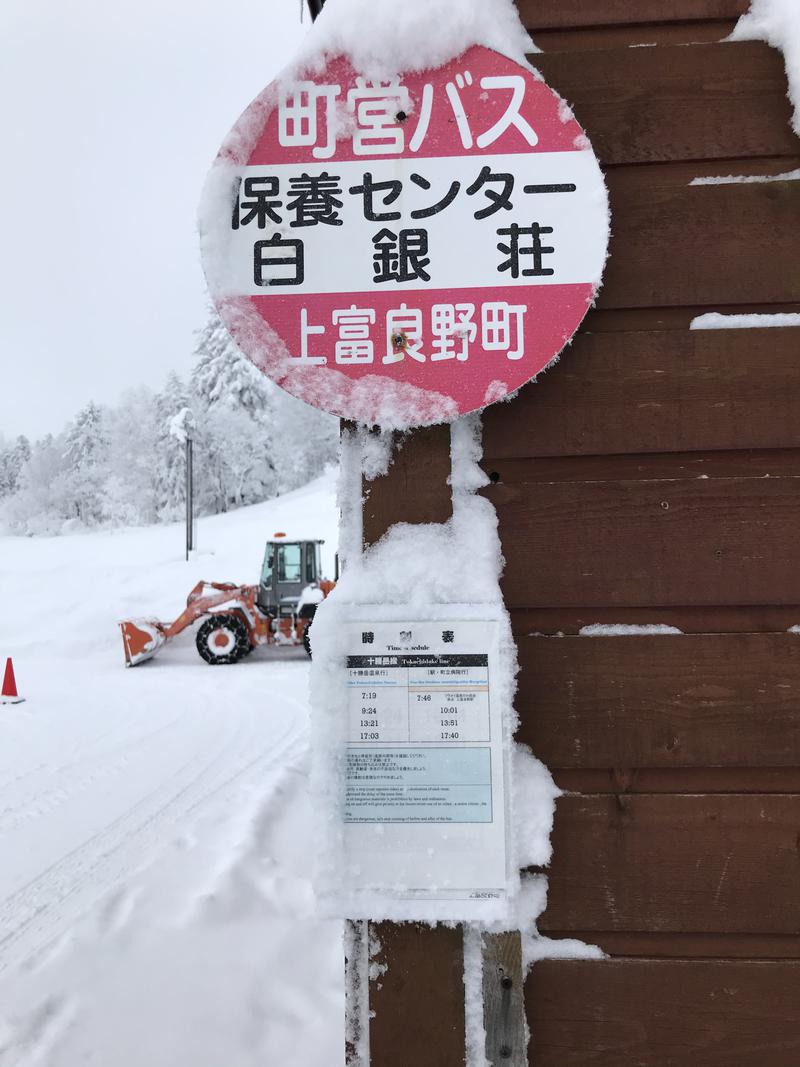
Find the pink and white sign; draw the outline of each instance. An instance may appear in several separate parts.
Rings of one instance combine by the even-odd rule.
[[[343,58],[330,63],[321,75],[272,85],[248,108],[222,148],[208,181],[200,218],[204,265],[214,301],[236,341],[253,362],[290,393],[316,406],[362,423],[400,428],[446,421],[480,408],[515,391],[546,367],[569,341],[595,297],[606,258],[609,228],[606,190],[600,168],[583,131],[564,102],[533,73],[493,51],[476,46],[444,68],[378,82],[362,78]]]

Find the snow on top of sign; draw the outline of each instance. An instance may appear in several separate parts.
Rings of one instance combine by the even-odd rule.
[[[297,66],[321,69],[332,57],[346,55],[358,71],[369,77],[387,79],[402,72],[420,71],[440,67],[476,44],[488,47],[526,66],[526,54],[538,51],[522,24],[513,0],[405,0],[401,5],[394,0],[328,0],[297,57]]]
[[[527,62],[526,55],[539,51],[522,24],[514,0],[406,0],[401,6],[393,0],[328,0],[300,49],[276,80],[266,87],[241,116],[224,141],[214,171],[225,161],[236,166],[247,162],[271,112],[275,109],[282,89],[307,74],[320,74],[332,59],[344,55],[358,72],[370,79],[387,81],[398,75],[442,67],[477,44],[493,50],[519,63],[541,79],[539,72]],[[218,185],[206,186],[202,195],[201,233],[217,201]],[[345,107],[337,107],[338,137],[346,137],[352,130],[355,119]]]
[[[728,41],[762,40],[783,52],[788,82],[788,95],[794,109],[792,128],[800,137],[800,5],[797,0],[752,0],[749,12],[740,18]]]
[[[800,325],[800,313],[777,313],[727,314],[716,312],[710,312],[695,317],[690,324],[690,330],[735,329],[796,327]]]
[[[724,185],[735,184],[767,183],[783,181],[800,181],[800,168],[790,171],[774,175],[739,175],[696,177],[689,182],[690,186]]]

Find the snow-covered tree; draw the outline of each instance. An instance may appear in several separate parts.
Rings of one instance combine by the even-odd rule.
[[[196,361],[191,374],[191,387],[193,395],[198,399],[203,407],[209,410],[221,405],[233,410],[243,411],[256,421],[266,415],[269,407],[269,389],[267,380],[241,353],[214,309],[209,309],[206,325],[198,334],[195,355]]]
[[[27,437],[19,435],[13,445],[0,448],[0,498],[12,495],[17,490],[21,472],[31,455],[31,446]]]
[[[285,492],[305,484],[322,473],[329,464],[336,462],[339,444],[339,419],[320,411],[293,397],[274,385],[274,404],[273,413],[275,425],[279,430],[274,436],[273,454],[275,464],[280,473],[279,492]]]
[[[218,512],[268,499],[278,490],[279,481],[272,455],[272,411],[271,394],[268,381],[239,351],[215,311],[211,310],[205,327],[198,335],[195,364],[191,376],[192,399],[196,425],[195,442],[196,483],[200,510]]]
[[[33,445],[30,457],[20,472],[17,490],[5,503],[3,510],[4,520],[13,532],[44,535],[60,533],[67,522],[74,517],[71,498],[67,484],[63,437],[55,440],[51,434]]]
[[[70,502],[69,509],[73,518],[81,525],[91,526],[100,522],[103,517],[102,495],[104,482],[107,472],[106,467],[108,443],[103,410],[91,400],[78,414],[67,430],[64,444],[65,478],[65,489]]]
[[[215,311],[210,312],[205,328],[198,335],[195,361],[188,383],[172,372],[160,394],[143,387],[127,393],[116,407],[102,408],[90,401],[58,437],[49,436],[32,446],[24,436],[12,443],[0,441],[0,519],[15,532],[52,534],[94,525],[129,525],[182,519],[185,505],[185,442],[177,424],[192,426],[195,464],[196,513],[211,514],[259,502],[304,484],[335,460],[338,446],[338,420],[297,401],[266,378],[240,353]]]
[[[163,391],[155,397],[154,474],[154,502],[156,514],[161,521],[172,521],[181,517],[185,506],[185,449],[183,444],[171,431],[173,420],[183,409],[189,406],[189,395],[186,385],[176,373],[172,372],[168,377]]]
[[[104,427],[102,410],[91,400],[78,414],[72,424],[68,427],[65,443],[65,456],[70,467],[95,466],[102,461],[107,440]]]
[[[107,476],[104,484],[102,504],[104,519],[112,525],[150,524],[158,520],[156,491],[158,444],[156,428],[156,396],[150,388],[141,387],[125,393],[119,406],[108,411],[106,423],[108,436]]]
[[[338,448],[338,420],[295,399],[271,382],[242,355],[215,311],[211,308],[206,325],[198,336],[197,359],[191,380],[198,418],[199,448],[203,466],[204,506],[215,511],[257,502],[275,494],[298,487],[322,472],[328,463],[335,461]]]

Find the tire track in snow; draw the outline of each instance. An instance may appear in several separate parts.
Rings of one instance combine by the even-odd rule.
[[[0,1017],[0,1067],[35,1067],[44,1063],[56,1044],[75,1018],[76,1010],[71,1002],[62,998],[50,997],[23,1021],[18,1023],[5,1023]]]
[[[0,975],[15,962],[6,956],[22,939],[23,959],[39,953],[66,925],[70,925],[96,902],[97,896],[142,865],[144,853],[149,843],[163,838],[165,817],[172,811],[168,821],[174,823],[203,804],[206,800],[264,761],[265,757],[259,755],[215,787],[202,793],[185,811],[175,811],[175,806],[205,779],[208,769],[218,762],[215,758],[177,794],[171,795],[167,801],[136,824],[129,827],[133,813],[145,805],[143,801],[48,869],[0,906]],[[89,887],[92,896],[81,906],[67,908]],[[135,847],[139,862],[133,860],[133,838],[139,839]],[[15,921],[21,910],[25,916],[21,922]],[[148,795],[148,800],[160,791],[156,790]],[[268,767],[272,765],[271,757],[265,761]],[[45,902],[37,903],[42,896]]]
[[[295,716],[278,736],[253,735],[253,716],[265,714],[252,708],[246,723],[236,719],[234,733],[226,738],[221,751],[215,744],[220,731],[212,733],[204,745],[211,754],[177,791],[174,783],[198,765],[194,756],[169,774],[173,781],[157,785],[116,818],[68,853],[60,857],[0,903],[0,973],[36,955],[135,869],[145,866],[173,825],[194,815],[215,796],[261,766],[265,770],[280,764],[293,749],[304,743],[305,728]],[[285,692],[279,694],[283,712],[288,706],[305,712],[306,703]],[[219,715],[219,726],[230,725],[225,712],[210,712]],[[287,671],[273,678],[276,683],[290,680]],[[263,750],[249,759],[255,740]],[[231,770],[220,779],[215,770]]]
[[[54,767],[46,758],[32,767],[16,773],[12,777],[0,782],[0,796],[7,790],[36,774],[43,771],[50,775],[69,769],[90,759],[82,745],[85,739],[81,738],[74,743],[74,757]],[[93,734],[91,740],[92,748],[96,749],[108,738],[119,734],[121,727],[131,725],[136,721],[131,719],[119,720],[105,731]],[[189,712],[183,711],[173,719],[159,727],[148,735],[133,735],[144,738],[174,725]],[[129,733],[120,738],[119,743],[112,746],[111,752],[123,746],[132,739]],[[14,766],[14,761],[9,761],[8,765],[0,767],[3,772]]]
[[[52,786],[44,792],[32,790],[29,784],[26,788],[30,791],[26,797],[0,808],[0,833],[13,829],[25,823],[50,814],[56,809],[97,783],[119,774],[129,767],[137,752],[151,744],[155,738],[174,728],[189,712],[184,712],[173,720],[148,733],[117,744],[112,751],[122,750],[122,754],[109,764],[105,762],[107,754],[88,755],[62,764],[55,768],[49,768],[44,764],[17,779],[16,784],[43,769],[47,771],[47,777],[54,780],[63,775],[67,780],[65,784]],[[72,781],[67,773],[86,765],[95,769]],[[7,787],[0,787],[0,797],[7,791]]]

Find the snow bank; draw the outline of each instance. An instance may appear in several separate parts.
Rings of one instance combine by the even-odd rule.
[[[177,637],[153,662],[125,671],[117,617],[146,612],[173,619],[199,578],[256,581],[267,535],[297,526],[325,538],[325,568],[332,573],[337,521],[333,472],[315,483],[269,502],[199,521],[199,553],[186,563],[180,524],[48,538],[0,537],[0,651],[12,655],[25,704],[0,709],[0,1062],[3,1067],[258,1067],[295,1063],[307,1067],[343,1065],[342,925],[316,917],[311,881],[307,660],[303,650],[259,649],[234,668],[210,668],[198,658],[191,631]]]
[[[728,41],[762,40],[783,52],[788,82],[788,95],[794,110],[791,128],[800,137],[800,5],[797,0],[752,0],[749,12],[740,18]]]
[[[368,77],[386,79],[402,72],[419,71],[442,66],[474,45],[483,45],[527,66],[525,54],[538,51],[522,25],[515,4],[510,0],[411,0],[398,5],[394,0],[328,0],[299,53],[296,66],[321,70],[330,59],[340,55],[349,57],[355,68]]]
[[[796,313],[748,314],[727,314],[712,312],[695,317],[690,324],[690,330],[739,329],[772,328],[795,327],[800,326],[800,314]]]

